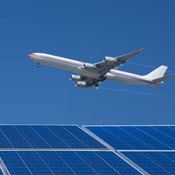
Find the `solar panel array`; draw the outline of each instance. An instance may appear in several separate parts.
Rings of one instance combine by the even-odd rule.
[[[75,125],[0,125],[0,167],[2,171],[0,174],[7,175],[53,175],[65,175],[69,174],[84,175],[82,174],[91,175],[100,175],[104,174],[108,175],[113,174],[140,174],[140,172],[126,161],[119,155],[114,151],[110,149],[96,138],[92,137],[90,133],[86,132],[81,128]]]
[[[140,168],[149,174],[175,174],[175,126],[85,126],[87,129],[113,148],[119,153],[132,163]]]
[[[76,175],[97,175],[129,174],[175,174],[175,126],[87,126],[79,127],[75,125],[0,125],[0,175],[58,175],[65,175],[69,174]]]

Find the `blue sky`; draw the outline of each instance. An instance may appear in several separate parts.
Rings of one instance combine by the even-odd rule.
[[[120,69],[122,70],[143,75],[148,73],[157,67],[163,64],[169,67],[167,74],[175,73],[175,55],[174,51],[175,41],[175,22],[174,24],[175,12],[174,10],[175,0],[169,0],[166,4],[164,0],[155,1],[125,0],[121,1],[111,0],[90,0],[86,1],[78,0],[48,0],[12,1],[1,1],[0,12],[0,117],[0,123],[23,123],[36,124],[40,123],[55,124],[134,124],[175,124],[174,112],[175,104],[175,78],[170,79],[165,84],[160,85],[158,89],[154,89],[150,86],[137,86],[124,84],[110,81],[106,81],[101,85],[99,90],[76,88],[69,78],[72,72],[44,66],[37,70],[36,64],[29,59],[27,55],[34,52],[41,52],[93,63],[100,61],[106,56],[117,56],[146,47],[146,51],[138,56],[133,58]]]

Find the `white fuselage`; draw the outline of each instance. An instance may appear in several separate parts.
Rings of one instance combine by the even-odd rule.
[[[38,63],[38,64],[42,64],[50,66],[67,70],[75,72],[86,77],[97,79],[102,75],[97,72],[92,70],[84,69],[83,68],[83,67],[85,63],[83,62],[77,61],[70,59],[65,58],[42,53],[34,53],[29,55],[30,59]],[[122,71],[113,69],[111,69],[105,76],[106,79],[108,80],[112,80],[129,84],[143,85],[148,84],[152,84],[152,81],[148,79],[143,76]]]

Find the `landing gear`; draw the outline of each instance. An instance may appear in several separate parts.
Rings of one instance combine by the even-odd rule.
[[[37,63],[37,68],[40,68],[40,63]]]

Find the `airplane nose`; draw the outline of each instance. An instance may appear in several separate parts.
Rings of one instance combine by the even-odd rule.
[[[29,58],[35,56],[35,54],[29,54],[28,56]]]

